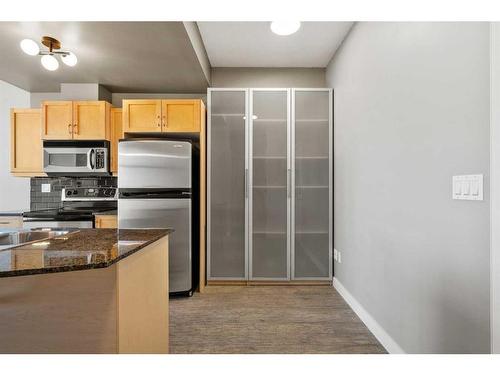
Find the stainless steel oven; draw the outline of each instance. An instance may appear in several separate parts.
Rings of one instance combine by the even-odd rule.
[[[104,140],[94,141],[73,141],[47,140],[43,142],[43,154],[44,172],[50,175],[76,176],[81,175],[109,175],[109,156],[110,158],[109,150],[110,148],[109,141]]]

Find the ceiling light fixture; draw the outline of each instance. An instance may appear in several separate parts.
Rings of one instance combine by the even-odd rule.
[[[44,68],[50,71],[54,71],[58,69],[59,67],[59,63],[56,58],[52,55],[48,54],[50,55],[43,55],[41,58],[41,63]]]
[[[290,35],[298,31],[301,26],[301,22],[299,21],[273,21],[270,26],[271,30],[276,34],[278,35],[285,36]]]
[[[39,54],[40,50],[38,44],[34,41],[30,39],[25,39],[20,42],[20,46],[23,51],[24,52],[29,55],[34,56]]]
[[[41,56],[41,63],[44,68],[50,71],[56,71],[59,67],[59,63],[55,56],[55,55],[59,55],[63,63],[71,67],[77,65],[77,58],[75,54],[69,51],[58,51],[61,47],[61,43],[55,38],[44,36],[41,42],[44,46],[48,47],[48,51],[41,51],[38,44],[34,41],[30,39],[25,39],[20,42],[21,49],[27,54],[32,56],[39,55]]]

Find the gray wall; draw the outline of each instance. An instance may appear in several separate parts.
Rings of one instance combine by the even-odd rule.
[[[212,68],[211,83],[211,87],[221,88],[224,87],[254,87],[258,88],[269,87],[326,87],[325,68]]]
[[[30,178],[13,177],[10,173],[10,108],[29,108],[30,104],[30,93],[24,90],[18,88],[4,81],[0,81],[0,177],[0,211],[8,211],[15,210],[24,211],[29,209],[30,185]]]
[[[31,108],[37,108],[41,107],[41,102],[47,100],[102,100],[111,101],[111,93],[104,87],[96,83],[63,83],[59,86],[61,87],[60,92],[32,92],[30,95],[30,102]]]
[[[500,106],[496,103],[500,103],[500,23],[496,22],[491,24],[490,42],[491,50],[490,54],[491,58],[491,95],[490,99],[491,121],[490,127],[491,131],[491,163],[490,167],[491,173],[491,264],[491,287],[490,291],[491,303],[491,343],[492,353],[500,354]]]
[[[327,82],[335,89],[334,129],[334,245],[342,254],[342,264],[335,263],[335,276],[363,307],[407,353],[485,353],[490,351],[489,294],[489,28],[487,23],[362,23],[356,24],[327,69]],[[452,175],[477,173],[485,176],[485,200],[481,202],[451,200]]]

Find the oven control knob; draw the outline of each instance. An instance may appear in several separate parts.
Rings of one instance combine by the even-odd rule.
[[[67,197],[68,196],[72,195],[72,191],[70,190],[66,192]]]

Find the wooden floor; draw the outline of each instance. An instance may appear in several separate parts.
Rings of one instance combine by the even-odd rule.
[[[170,353],[182,353],[385,353],[384,349],[332,286],[208,286],[203,294],[196,293],[193,297],[170,300]]]

